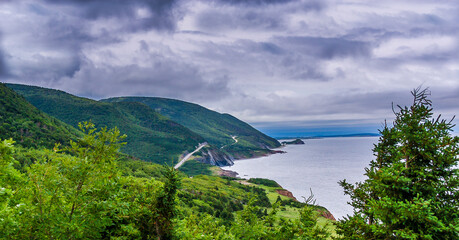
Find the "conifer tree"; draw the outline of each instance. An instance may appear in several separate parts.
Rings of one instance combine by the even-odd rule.
[[[412,106],[408,107],[398,107],[398,111],[394,112],[396,117],[392,127],[385,124],[384,128],[380,130],[381,136],[373,151],[376,157],[366,169],[367,180],[353,185],[343,181],[339,182],[346,194],[350,195],[354,209],[354,216],[348,216],[337,224],[337,231],[343,239],[459,239],[459,198],[458,159],[459,151],[458,146],[459,138],[451,136],[453,126],[452,121],[443,120],[440,116],[433,118],[432,105],[428,97],[429,93],[427,89],[422,90],[418,88],[411,92],[414,98]]]

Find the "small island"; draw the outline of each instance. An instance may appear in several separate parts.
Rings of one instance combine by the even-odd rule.
[[[284,141],[281,143],[285,145],[288,144],[296,144],[294,145],[301,144],[305,144],[304,141],[303,141],[300,139],[295,139],[297,140],[289,141]]]

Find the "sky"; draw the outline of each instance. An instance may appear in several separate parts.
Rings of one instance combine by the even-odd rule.
[[[459,1],[439,0],[248,0],[0,0],[0,81],[33,85],[63,90],[76,95],[97,99],[120,96],[151,96],[173,98],[193,102],[214,110],[231,114],[272,136],[295,136],[326,135],[366,132],[376,133],[386,120],[393,120],[392,104],[405,106],[413,102],[409,91],[420,86],[429,88],[435,113],[451,119],[459,110]]]

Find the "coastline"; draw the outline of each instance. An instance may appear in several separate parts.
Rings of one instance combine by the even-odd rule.
[[[219,167],[218,173],[216,173],[220,176],[224,177],[228,177],[236,179],[238,179],[237,181],[242,184],[249,184],[245,178],[239,177],[238,178],[239,174],[235,171],[230,170],[226,170]],[[318,212],[320,216],[333,221],[336,221],[336,219],[330,211],[326,208],[322,206],[316,205],[313,206],[317,207],[316,211]],[[300,202],[293,194],[292,192],[279,185],[279,189],[275,190],[277,194],[284,196],[296,202]],[[252,185],[257,185],[258,187],[257,183]]]
[[[326,138],[307,141],[305,145],[288,145],[283,148],[272,150],[280,150],[287,151],[287,154],[276,154],[265,158],[251,159],[248,161],[235,162],[234,166],[228,167],[223,167],[223,169],[238,172],[241,178],[261,178],[272,179],[278,182],[287,189],[291,191],[298,200],[302,201],[301,196],[309,196],[309,189],[312,188],[318,205],[323,206],[333,213],[336,219],[341,219],[353,213],[352,207],[347,204],[349,200],[338,183],[341,179],[346,179],[351,182],[357,182],[361,181],[365,178],[364,169],[373,155],[371,148],[378,139],[377,137],[350,137],[348,138]]]
[[[250,157],[238,158],[233,160],[233,162],[238,161],[253,159],[255,159],[268,156],[275,154],[283,154],[288,152],[280,150],[278,150],[285,147],[285,145],[282,145],[277,148],[271,149],[267,149],[270,151],[269,152],[258,155],[255,155]],[[235,171],[222,169],[220,166],[217,166],[219,169],[217,173],[218,176],[222,176],[229,177],[238,178],[239,173]]]

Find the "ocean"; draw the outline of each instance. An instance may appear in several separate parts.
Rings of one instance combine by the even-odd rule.
[[[340,219],[348,214],[352,216],[352,207],[346,203],[350,200],[349,196],[344,195],[343,189],[339,186],[338,181],[345,179],[351,183],[365,180],[365,167],[368,167],[371,160],[375,158],[372,151],[373,145],[378,142],[378,137],[343,137],[337,138],[303,139],[305,145],[288,145],[279,149],[287,153],[281,154],[276,154],[264,157],[242,160],[237,160],[233,166],[222,168],[224,169],[238,172],[240,178],[266,178],[274,180],[279,183],[282,187],[292,192],[295,197],[301,201],[310,195],[310,188],[312,191],[317,205],[324,206],[333,214],[336,219]]]

